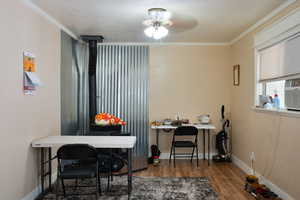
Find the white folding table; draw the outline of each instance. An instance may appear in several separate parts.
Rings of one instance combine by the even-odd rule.
[[[32,141],[31,147],[40,149],[41,157],[40,163],[41,165],[41,184],[42,194],[40,195],[44,195],[47,193],[45,189],[45,184],[46,178],[48,175],[49,186],[48,190],[52,191],[51,190],[52,160],[57,157],[52,158],[52,147],[58,147],[67,144],[88,144],[96,148],[106,148],[110,149],[119,148],[127,149],[128,155],[128,194],[130,194],[132,190],[132,152],[134,147],[136,143],[136,136],[49,136]],[[48,160],[45,160],[45,152],[46,148],[48,151]],[[45,172],[45,165],[48,164],[48,172]]]
[[[199,130],[203,130],[203,158],[205,161],[206,157],[205,153],[206,149],[206,134],[207,132],[208,144],[208,165],[210,165],[210,130],[215,130],[216,128],[214,125],[210,124],[184,124],[181,126],[193,126],[197,128]],[[178,127],[177,126],[167,125],[161,125],[157,126],[151,126],[152,129],[156,130],[156,143],[159,148],[159,138],[160,130],[166,130],[166,132],[170,132],[170,130],[174,130]]]

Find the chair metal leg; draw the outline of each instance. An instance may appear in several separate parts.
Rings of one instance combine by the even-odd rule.
[[[198,145],[196,145],[196,149],[197,163],[197,168],[199,165],[199,156],[198,153],[199,155],[198,150]]]
[[[175,162],[176,158],[176,154],[175,149],[176,149],[174,145],[173,150],[173,157],[174,169],[176,167],[176,163]]]
[[[206,132],[205,134],[205,129],[203,129],[203,160],[207,159],[206,158],[205,153],[205,145],[206,147],[205,142],[205,136]]]
[[[58,200],[59,192],[59,176],[57,173],[56,187],[56,200]]]
[[[171,162],[172,155],[173,149],[173,144],[171,147],[169,159],[169,165]]]
[[[100,175],[97,176],[98,187],[98,191],[101,196],[102,191],[101,190],[101,182]]]
[[[192,163],[195,149],[195,146],[194,146],[192,151],[191,158],[191,163]]]
[[[99,181],[98,183],[99,178],[98,180],[99,176],[97,173],[96,180],[96,191],[95,192],[96,200],[98,200],[98,196],[99,198],[98,193],[100,189],[99,188]]]
[[[62,178],[60,179],[61,181],[63,192],[64,197],[66,197],[66,193],[65,189],[64,180]]]
[[[208,130],[208,143],[207,141],[208,145],[208,166],[210,166],[210,130]]]
[[[108,182],[107,183],[107,193],[110,189],[110,177],[111,176],[107,175]]]

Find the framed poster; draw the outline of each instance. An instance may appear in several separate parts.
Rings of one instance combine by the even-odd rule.
[[[24,94],[27,95],[34,95],[35,93],[36,87],[35,83],[34,85],[30,76],[31,74],[35,74],[36,69],[35,62],[35,56],[31,53],[27,52],[23,52],[23,72],[24,70],[23,81],[24,81],[23,86]]]
[[[233,85],[235,86],[239,86],[240,82],[240,65],[236,65],[234,66],[233,67]]]

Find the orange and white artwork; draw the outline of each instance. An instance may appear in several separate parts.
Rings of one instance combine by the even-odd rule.
[[[37,88],[33,85],[32,84],[29,79],[26,75],[26,72],[35,72],[36,70],[35,61],[35,57],[32,53],[26,52],[24,52],[23,55],[23,66],[24,74],[23,72],[24,79],[23,77],[24,81],[23,88],[25,96],[26,95],[34,95],[34,93],[36,89]]]

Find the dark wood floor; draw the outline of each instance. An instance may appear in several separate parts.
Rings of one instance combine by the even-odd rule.
[[[134,175],[137,176],[154,177],[152,176],[165,177],[208,177],[212,185],[215,190],[219,195],[219,200],[254,200],[248,193],[244,191],[244,186],[245,174],[237,167],[233,164],[229,163],[212,163],[210,167],[207,166],[207,162],[201,160],[199,163],[199,167],[196,166],[196,161],[192,166],[189,160],[177,160],[175,169],[172,164],[170,166],[168,160],[162,160],[159,166],[148,165],[150,166],[147,170],[135,173]]]

